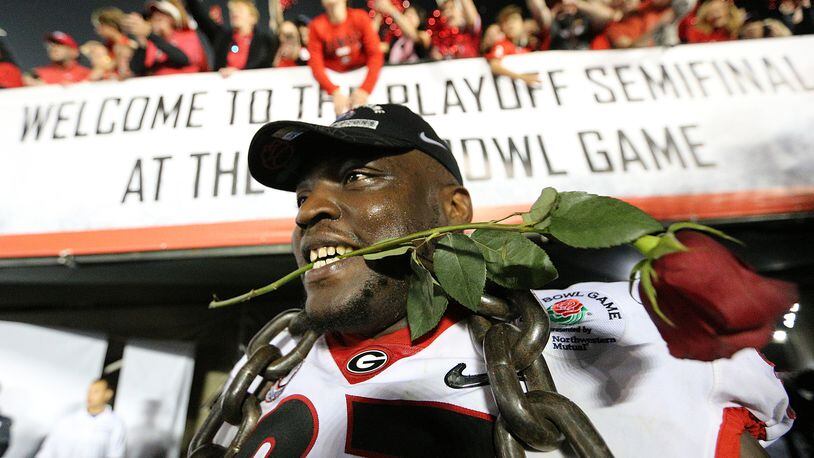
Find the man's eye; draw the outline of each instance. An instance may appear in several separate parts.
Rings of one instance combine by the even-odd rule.
[[[298,208],[302,206],[308,197],[305,195],[298,195],[296,199],[296,203]]]
[[[368,175],[362,172],[358,171],[353,171],[346,174],[344,179],[344,183],[347,184],[362,180],[368,177]]]

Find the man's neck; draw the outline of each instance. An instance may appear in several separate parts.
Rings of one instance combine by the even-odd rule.
[[[326,13],[330,22],[333,24],[341,24],[346,20],[347,16],[347,4],[342,2],[337,2],[333,7],[326,9]]]
[[[240,27],[235,28],[236,33],[237,32],[238,36],[246,36],[252,34],[254,26],[248,24]]]
[[[407,318],[405,317],[396,322],[389,326],[385,329],[373,336],[373,338],[377,338],[394,332],[407,326]]]
[[[108,405],[105,405],[101,406],[88,406],[86,410],[90,415],[95,416],[103,412],[107,406]]]

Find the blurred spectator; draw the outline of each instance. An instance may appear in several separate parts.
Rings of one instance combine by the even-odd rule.
[[[22,76],[26,85],[59,84],[70,84],[86,80],[90,74],[90,69],[78,63],[79,51],[76,41],[69,35],[60,31],[55,31],[45,35],[45,43],[48,56],[52,64],[34,68],[29,74]]]
[[[14,88],[23,86],[22,74],[11,53],[10,48],[6,41],[6,31],[0,28],[0,89]]]
[[[123,22],[126,15],[120,9],[113,7],[105,7],[96,10],[92,13],[91,20],[95,30],[96,34],[102,38],[108,53],[114,63],[116,75],[122,79],[133,76],[129,66],[136,44],[124,32]]]
[[[480,38],[482,27],[481,19],[472,0],[439,0],[440,9],[435,10],[427,21],[432,47],[430,55],[434,60],[474,57],[479,56]]]
[[[540,30],[538,34],[540,41],[536,49],[573,50],[582,50],[589,49],[592,42],[605,28],[611,21],[621,19],[622,13],[615,10],[603,2],[580,0],[563,0],[557,3],[549,10],[544,0],[528,0],[528,6]]]
[[[726,41],[736,39],[745,19],[745,12],[726,0],[708,0],[698,6],[697,10],[683,19],[679,27],[679,34],[682,42],[689,43],[696,43]]]
[[[515,5],[509,5],[500,10],[497,17],[497,23],[502,34],[502,39],[496,36],[496,41],[486,55],[492,72],[497,75],[507,76],[513,79],[522,81],[528,85],[534,85],[540,83],[538,73],[517,73],[503,66],[502,58],[508,55],[525,53],[530,50],[526,47],[528,40],[525,29],[521,9]]]
[[[306,65],[309,59],[309,55],[307,49],[302,45],[299,31],[296,25],[290,21],[284,21],[279,28],[279,40],[280,44],[272,64],[273,67],[286,67]]]
[[[414,63],[428,58],[431,41],[430,36],[425,27],[426,12],[418,6],[411,4],[401,12],[390,0],[376,0],[373,5],[379,20],[389,18],[392,23],[389,27],[393,33],[388,34],[389,39],[385,47],[388,54],[387,63],[392,64]]]
[[[369,15],[365,10],[348,8],[346,0],[321,0],[326,13],[317,16],[310,22],[308,49],[310,56],[309,65],[315,78],[322,89],[332,95],[336,115],[338,115],[353,107],[365,104],[377,81],[383,62],[383,56],[378,35],[374,32]],[[326,72],[326,68],[339,72],[346,72],[366,65],[368,69],[364,82],[347,97],[338,86],[332,83]]]
[[[138,45],[131,61],[131,69],[135,75],[160,75],[197,72],[207,70],[206,57],[201,43],[195,31],[188,29],[188,22],[180,9],[173,3],[168,0],[160,0],[147,2],[149,22],[137,13],[130,13],[124,20],[125,29],[135,37]]]
[[[103,80],[116,78],[116,65],[109,53],[107,48],[101,43],[95,40],[91,40],[83,44],[80,48],[80,52],[88,59],[91,64],[91,71],[87,80],[94,81]]]
[[[814,34],[814,12],[811,0],[786,0],[781,2],[778,8],[778,17],[785,25],[795,35]]]
[[[229,25],[220,25],[211,19],[208,13],[208,8],[199,0],[187,0],[187,7],[212,46],[214,57],[214,66],[224,78],[241,69],[253,69],[270,67],[279,47],[278,38],[267,30],[259,27],[259,13],[253,0],[230,0],[227,4],[229,15]]]
[[[124,423],[112,410],[108,404],[113,396],[113,390],[105,379],[100,379],[92,382],[88,390],[86,407],[59,420],[51,430],[35,458],[125,458],[125,430]]]
[[[300,39],[303,47],[307,48],[309,41],[309,35],[311,18],[303,14],[297,16],[295,23],[300,33]]]
[[[673,26],[678,18],[670,0],[646,0],[642,2],[638,0],[612,0],[610,5],[617,10],[617,16],[621,13],[621,19],[610,24],[602,35],[593,41],[592,48],[599,49],[610,47],[619,49],[650,46],[658,44],[666,44],[665,35],[669,33],[666,29]],[[680,12],[686,15],[686,7]]]
[[[745,22],[740,31],[739,38],[744,39],[770,38],[773,37],[784,37],[791,36],[792,33],[784,23],[777,19],[772,18],[762,19],[750,19]]]

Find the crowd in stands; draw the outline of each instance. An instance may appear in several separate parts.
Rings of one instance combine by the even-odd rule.
[[[346,0],[320,0],[325,12],[313,18],[302,16],[287,20],[284,12],[293,0],[269,0],[269,25],[262,24],[255,0],[229,0],[226,18],[218,5],[209,5],[203,0],[148,0],[143,12],[128,14],[113,6],[93,11],[90,20],[99,39],[79,45],[67,32],[55,31],[45,35],[44,41],[50,64],[23,72],[16,64],[0,28],[0,88],[125,78],[217,70],[224,78],[242,69],[308,65],[321,88],[332,95],[337,114],[367,101],[383,65],[484,56],[495,74],[508,76],[533,85],[538,82],[536,74],[518,74],[502,64],[504,56],[532,51],[614,49],[814,34],[814,14],[810,0],[526,0],[525,9],[512,4],[499,11],[494,23],[484,29],[481,17],[473,0],[438,0],[438,8],[429,12],[407,0],[368,0],[366,9],[349,8]],[[331,80],[325,69],[341,72],[367,66],[367,74],[362,84],[350,94],[344,94]],[[90,68],[79,63],[80,54],[86,57]]]

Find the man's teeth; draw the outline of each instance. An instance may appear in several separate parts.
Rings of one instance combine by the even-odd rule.
[[[328,246],[310,250],[310,262],[314,263],[313,269],[319,268],[339,260],[336,256],[350,252],[353,250],[351,247],[341,246]]]

